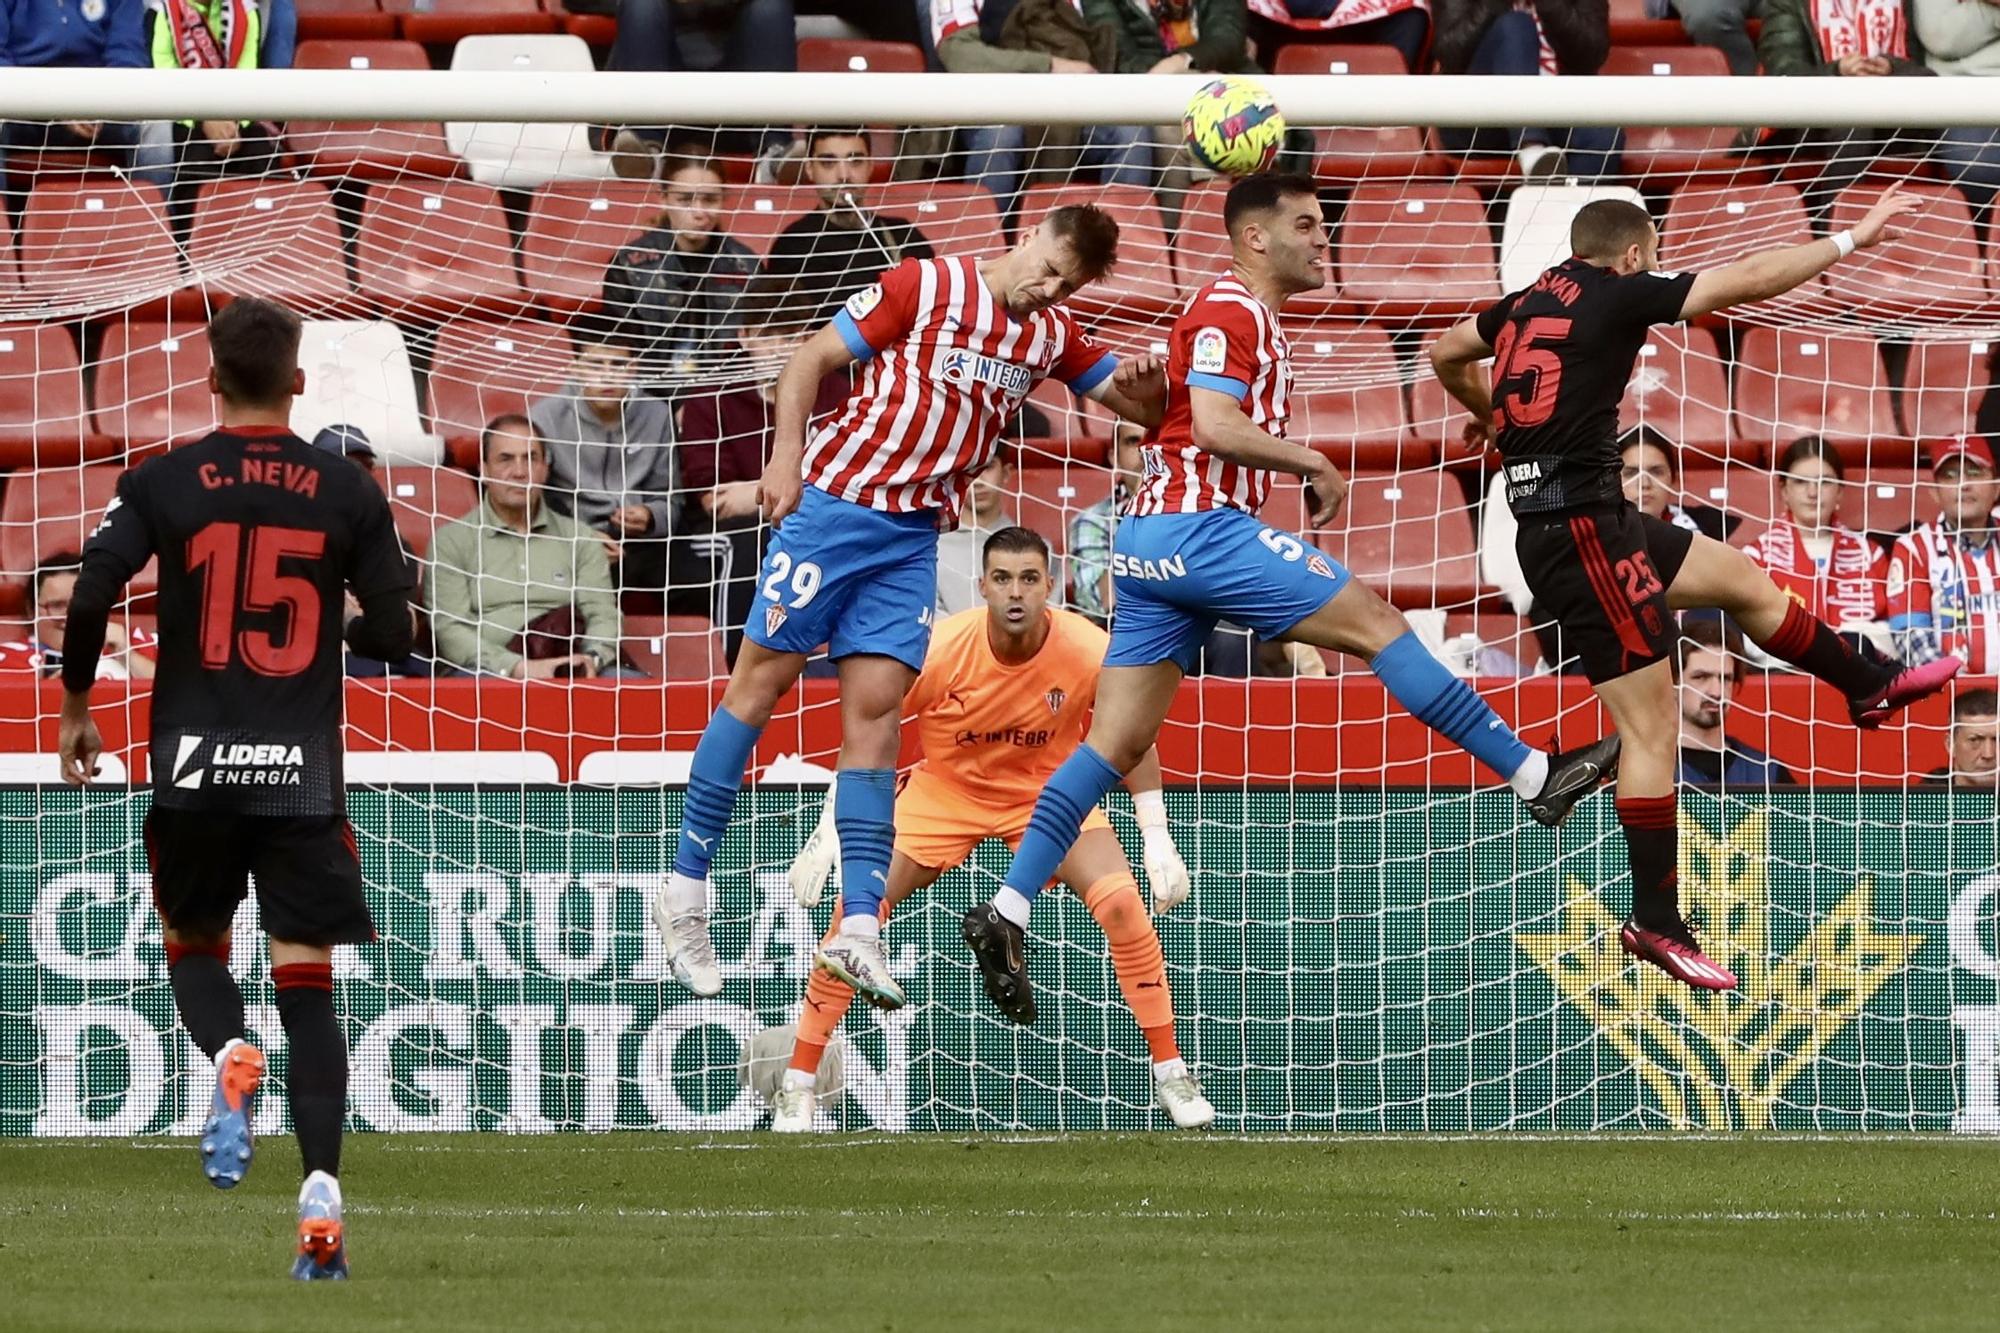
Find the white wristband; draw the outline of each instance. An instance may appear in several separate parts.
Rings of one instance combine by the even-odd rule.
[[[1852,230],[1844,230],[1830,237],[1836,248],[1838,257],[1844,258],[1852,254],[1857,247]]]
[[[1142,791],[1133,794],[1132,798],[1136,821],[1141,829],[1164,829],[1169,826],[1162,793],[1158,791]]]

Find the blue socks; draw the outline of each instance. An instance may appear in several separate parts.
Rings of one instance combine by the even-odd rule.
[[[1467,751],[1504,779],[1511,779],[1533,753],[1464,681],[1454,676],[1426,650],[1414,631],[1406,631],[1370,661],[1370,669],[1411,715]]]
[[[739,720],[723,708],[717,708],[693,755],[690,776],[684,799],[682,824],[672,866],[675,872],[695,880],[706,880],[717,846],[732,817],[736,798],[750,757],[761,730]]]
[[[843,769],[837,775],[834,792],[834,820],[840,848],[843,923],[854,922],[863,934],[876,925],[888,885],[887,877],[893,850],[895,785],[893,769]]]
[[[1051,777],[1038,800],[1029,825],[994,902],[1004,917],[1025,928],[1029,907],[1075,843],[1087,814],[1123,776],[1087,744],[1079,746]]]

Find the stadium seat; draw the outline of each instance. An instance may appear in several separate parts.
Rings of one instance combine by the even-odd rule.
[[[395,15],[383,12],[379,0],[296,0],[296,36],[299,41],[322,39],[362,41],[393,39],[396,32],[397,20]]]
[[[1409,467],[1435,461],[1428,449],[1405,453],[1406,426],[1401,373],[1394,349],[1383,332],[1364,326],[1325,323],[1292,327],[1290,337],[1294,378],[1287,438],[1329,455],[1341,469]]]
[[[536,303],[560,314],[599,304],[605,272],[615,253],[654,225],[662,209],[658,194],[650,182],[610,180],[589,182],[553,182],[535,190],[519,252],[523,286]]]
[[[1931,181],[1900,181],[1901,188],[1925,200],[1921,211],[1903,221],[1908,231],[1831,267],[1824,277],[1835,308],[1858,317],[1862,321],[1917,317],[1932,323],[1990,308],[1981,239],[1963,195],[1953,186]],[[1858,224],[1880,196],[1883,182],[1872,179],[1845,189],[1836,197],[1827,229],[1835,233]]]
[[[367,433],[383,463],[436,464],[440,455],[440,441],[424,432],[410,356],[401,331],[387,320],[367,321],[306,321],[301,338],[300,364],[305,373],[305,391],[293,401],[293,431],[308,439],[329,424],[352,423]]]
[[[668,680],[714,680],[728,675],[721,637],[706,616],[692,615],[654,616],[632,615],[623,618],[622,647],[627,657],[641,670],[654,678]]]
[[[1222,218],[1226,187],[1219,184],[1206,184],[1189,193],[1183,208],[1180,228],[1174,243],[1174,260],[1181,288],[1188,296],[1229,269],[1231,262],[1231,247]],[[1316,291],[1297,294],[1286,303],[1285,313],[1290,321],[1309,314],[1329,312],[1341,306],[1341,289],[1330,272],[1326,284]]]
[[[1747,463],[1720,467],[1701,465],[1686,459],[1680,487],[1683,505],[1705,505],[1719,509],[1742,521],[1730,538],[1732,544],[1740,544],[1768,526],[1776,515],[1782,512],[1775,474],[1764,465]]]
[[[427,44],[445,44],[478,34],[555,34],[560,29],[560,17],[544,11],[541,0],[382,0],[383,11],[397,17],[400,34],[407,40]]]
[[[808,37],[798,41],[796,47],[797,67],[800,72],[923,73],[927,69],[922,49],[912,44],[899,42]]]
[[[471,475],[453,468],[404,465],[378,467],[373,474],[387,496],[398,533],[418,557],[426,556],[435,529],[466,515],[478,506],[478,488]]]
[[[1644,197],[1631,186],[1602,184],[1582,185],[1519,185],[1506,192],[1500,244],[1500,284],[1503,291],[1512,292],[1530,287],[1545,271],[1571,257],[1570,232],[1575,215],[1589,202],[1602,199],[1624,200],[1644,209]]]
[[[1752,180],[1734,180],[1719,184],[1690,183],[1674,192],[1661,227],[1660,257],[1664,266],[1671,271],[1706,271],[1770,248],[1810,241],[1813,235],[1801,195],[1791,184],[1761,184]],[[1824,304],[1823,280],[1816,278],[1790,294],[1741,308],[1743,312],[1769,320],[1793,318],[1807,304]]]
[[[1315,130],[1315,177],[1329,181],[1344,181],[1374,176],[1407,176],[1423,171],[1426,161],[1422,130],[1412,126],[1394,127],[1324,127]],[[1399,52],[1389,46],[1294,43],[1279,50],[1273,73],[1323,76],[1402,76],[1409,72]]]
[[[29,194],[19,235],[22,293],[28,301],[49,306],[98,310],[162,306],[185,283],[173,237],[168,230],[161,191],[150,183],[88,177],[45,181]]]
[[[785,186],[759,186],[737,189],[728,203],[726,232],[762,257],[767,255],[775,239],[790,223],[820,206],[817,189],[809,185]]]
[[[557,391],[567,379],[573,354],[566,329],[559,324],[531,321],[496,323],[470,321],[450,323],[439,328],[427,378],[428,417],[432,431],[445,439],[450,458],[471,467],[477,458],[476,441],[485,423],[504,412],[526,413],[532,401]]]
[[[1443,319],[1464,316],[1501,296],[1484,205],[1470,185],[1403,182],[1394,185],[1360,184],[1350,199],[1334,238],[1343,299],[1348,307],[1379,323],[1383,318]]]
[[[1066,551],[1069,525],[1077,513],[1104,499],[1112,491],[1112,473],[1109,467],[1076,464],[1075,466],[1021,467],[1015,473],[1019,502],[1018,518],[1021,524],[1034,530],[1048,540],[1054,553],[1061,555]]]
[[[1005,252],[1008,240],[993,196],[981,186],[959,186],[927,181],[893,182],[877,188],[874,195],[882,212],[909,219],[937,254],[969,254],[987,258]]]
[[[1891,392],[1874,343],[1864,338],[1807,328],[1748,329],[1739,346],[1735,394],[1735,436],[1768,464],[1794,437],[1819,433],[1837,445],[1849,466],[1865,463],[1872,451],[1893,462],[1910,450],[1895,421]]]
[[[1481,594],[1473,525],[1457,478],[1439,470],[1396,473],[1354,472],[1345,504],[1329,528],[1313,534],[1318,544],[1365,583],[1383,593],[1399,607],[1446,607],[1469,603]]]
[[[1647,16],[1647,0],[1609,0],[1609,32],[1613,43],[1654,46],[1684,44],[1689,40],[1680,21],[1673,17],[1655,19]]]
[[[1841,517],[1858,531],[1888,536],[1936,518],[1940,511],[1929,470],[1912,466],[1886,466],[1878,464],[1861,473],[1852,474],[1840,510]]]
[[[1995,380],[1995,355],[1992,342],[1922,342],[1911,345],[1902,395],[1903,422],[1908,432],[1919,439],[1933,439],[1970,433],[1975,429],[1978,407]]]
[[[320,182],[270,177],[251,180],[219,180],[200,187],[188,248],[196,285],[211,299],[221,304],[242,294],[273,298],[304,314],[331,313],[354,296],[332,193]]]
[[[1524,674],[1531,672],[1541,656],[1540,642],[1530,629],[1530,621],[1524,616],[1491,612],[1451,612],[1445,616],[1443,629],[1447,664],[1457,671],[1461,665],[1450,646],[1462,636],[1471,636],[1483,649],[1510,657],[1521,665]],[[1478,658],[1464,664],[1475,668],[1471,674],[1480,675]]]
[[[1491,473],[1477,517],[1478,570],[1481,583],[1492,588],[1517,612],[1526,613],[1534,602],[1517,551],[1518,522],[1506,500],[1506,477],[1497,467]]]
[[[89,532],[96,526],[111,499],[124,468],[116,463],[26,471],[9,477],[0,504],[0,614],[17,612],[27,603],[27,581],[41,557],[65,551],[80,551]],[[157,564],[150,561],[128,586],[134,597],[150,596],[157,588]]]
[[[216,423],[216,401],[206,382],[211,362],[205,324],[188,321],[173,323],[116,320],[106,330],[95,371],[91,396],[96,430],[135,447],[193,439],[211,430]]]
[[[1629,175],[1645,177],[1678,176],[1733,165],[1732,148],[1737,132],[1733,127],[1659,127],[1629,126],[1624,129],[1623,171]],[[1705,46],[1677,46],[1673,47],[1613,47],[1598,74],[1608,76],[1644,77],[1729,76],[1728,62],[1719,50]]]
[[[503,188],[526,189],[559,179],[604,180],[612,175],[612,159],[592,148],[588,128],[580,123],[447,122],[444,130],[449,149],[465,162],[467,173],[477,182]],[[509,33],[498,35],[472,35],[461,38],[454,49],[451,66],[454,71],[543,71],[593,73],[595,68],[588,45],[580,37],[557,33]]]
[[[1062,459],[1100,463],[1106,461],[1116,421],[1114,414],[1093,400],[1079,397],[1058,381],[1044,379],[1037,383],[1027,400],[1050,420],[1051,434],[1036,441],[1023,441],[1023,453],[1039,452],[1032,447],[1038,443],[1042,446],[1040,452],[1049,452]]]
[[[1133,186],[1068,185],[1034,187],[1023,193],[1018,220],[1023,231],[1036,227],[1052,209],[1073,204],[1093,204],[1108,213],[1119,224],[1118,265],[1110,275],[1082,289],[1066,304],[1079,311],[1109,311],[1128,318],[1146,314],[1163,314],[1177,307],[1180,296],[1165,232],[1151,191]]]
[[[443,125],[432,122],[340,122],[293,120],[287,126],[287,143],[293,152],[309,161],[312,173],[330,178],[399,179],[410,176],[453,177],[461,165],[444,140]],[[408,41],[299,41],[295,57],[296,69],[388,69],[429,70],[431,66],[421,45]]]
[[[83,401],[83,385],[77,349],[68,332],[60,326],[0,325],[0,469],[69,466],[109,453],[109,442],[91,438]]]
[[[1449,467],[1479,463],[1484,456],[1469,453],[1463,443],[1463,429],[1469,418],[1464,408],[1448,396],[1430,368],[1428,357],[1430,344],[1436,340],[1428,337],[1415,352],[1410,393],[1409,430],[1405,447],[1409,456],[1442,458]],[[1490,361],[1480,363],[1490,376]]]
[[[1733,453],[1728,417],[1727,371],[1712,334],[1704,328],[1662,324],[1651,329],[1636,361],[1621,404],[1619,426],[1622,430],[1641,424],[1652,426],[1683,447],[1686,467],[1693,467],[1698,459],[1720,460],[1733,457],[1746,462],[1762,462],[1762,455],[1750,447]]]
[[[580,14],[566,13],[563,17],[563,31],[581,38],[594,48],[608,48],[615,42],[617,30],[616,15],[604,14]]]
[[[20,288],[20,275],[15,260],[15,241],[12,222],[6,209],[0,207],[0,310],[17,301]]]
[[[377,311],[392,318],[427,317],[446,319],[472,311],[510,312],[527,301],[516,276],[512,238],[500,199],[492,188],[468,182],[436,182],[371,185],[364,206],[357,248],[359,291]]]

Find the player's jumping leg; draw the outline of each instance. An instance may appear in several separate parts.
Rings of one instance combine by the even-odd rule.
[[[287,1038],[289,1103],[305,1175],[299,1197],[298,1248],[291,1276],[303,1280],[342,1280],[348,1276],[338,1179],[348,1076],[348,1051],[332,999],[331,949],[272,939],[270,949],[277,1005]]]
[[[1464,681],[1454,676],[1428,652],[1399,611],[1360,582],[1349,580],[1341,590],[1282,637],[1365,658],[1374,674],[1404,709],[1506,779],[1538,823],[1557,826],[1577,803],[1617,769],[1620,742],[1616,733],[1581,748],[1551,755],[1526,745]]]
[[[671,876],[652,904],[655,921],[663,936],[665,955],[677,978],[693,993],[706,997],[718,994],[723,986],[708,928],[709,873],[718,844],[727,828],[751,753],[778,702],[797,680],[806,662],[805,654],[775,651],[745,637],[720,706],[705,729],[693,756]]]
[[[216,1080],[210,1113],[198,1142],[204,1177],[217,1188],[229,1189],[240,1183],[248,1172],[254,1154],[253,1121],[255,1099],[266,1069],[262,1051],[247,1040],[242,992],[228,969],[229,934],[199,935],[166,927],[162,936],[176,1009],[193,1042],[216,1064]]]
[[[1956,657],[1944,657],[1907,669],[1872,652],[1858,652],[1831,628],[1789,597],[1740,551],[1705,536],[1696,536],[1667,593],[1673,609],[1718,608],[1730,615],[1749,638],[1767,652],[1827,682],[1846,696],[1855,726],[1876,730],[1895,712],[1946,687],[1963,665]]]

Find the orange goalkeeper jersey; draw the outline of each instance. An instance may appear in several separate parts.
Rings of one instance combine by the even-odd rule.
[[[1003,664],[995,657],[986,632],[987,609],[982,605],[950,616],[935,628],[922,673],[906,698],[906,708],[915,713],[925,767],[976,797],[999,804],[1033,804],[1047,780],[1085,737],[1108,637],[1107,633],[1077,613],[1050,608],[1050,634],[1035,657],[1018,665]]]

